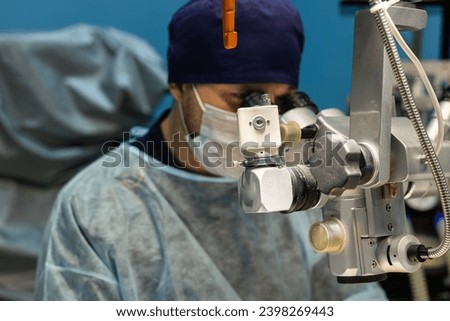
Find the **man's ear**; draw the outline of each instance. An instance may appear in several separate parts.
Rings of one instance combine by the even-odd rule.
[[[181,84],[169,83],[169,89],[173,97],[177,102],[181,102],[183,98],[184,94],[183,87]]]

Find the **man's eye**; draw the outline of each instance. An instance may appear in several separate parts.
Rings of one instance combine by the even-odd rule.
[[[231,109],[236,110],[241,107],[242,107],[243,99],[244,99],[244,95],[237,93],[233,93],[226,95],[224,98],[226,102],[231,108]]]
[[[236,110],[241,107],[251,107],[256,106],[261,104],[260,99],[261,94],[262,96],[262,92],[256,91],[246,91],[246,92],[239,93],[241,92],[231,93],[227,94],[224,98],[227,104],[234,110]]]
[[[243,100],[245,97],[245,95],[243,94],[237,93],[232,95],[232,98],[235,103],[237,103],[241,104]]]

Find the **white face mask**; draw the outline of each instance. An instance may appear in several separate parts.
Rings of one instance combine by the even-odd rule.
[[[189,135],[186,137],[190,147],[196,158],[202,165],[205,170],[214,175],[238,179],[245,168],[238,164],[244,160],[239,147],[239,141],[237,115],[231,112],[225,111],[211,105],[203,103],[194,85],[193,90],[199,105],[203,112],[199,136],[192,137]],[[183,123],[186,129],[183,113],[180,108]]]

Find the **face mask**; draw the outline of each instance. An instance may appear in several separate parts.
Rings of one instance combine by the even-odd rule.
[[[202,165],[205,170],[214,175],[238,179],[245,168],[238,163],[244,160],[239,147],[239,141],[237,117],[235,113],[225,111],[211,105],[203,103],[194,85],[193,90],[199,105],[203,112],[199,136],[192,137],[189,135],[186,136],[188,143],[196,158]],[[186,127],[183,114],[179,106],[183,124]]]

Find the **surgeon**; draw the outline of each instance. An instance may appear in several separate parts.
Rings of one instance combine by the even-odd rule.
[[[236,28],[239,33],[239,45],[233,50],[224,49],[222,37],[221,2],[216,0],[191,0],[174,14],[169,26],[170,44],[168,50],[169,89],[173,97],[173,107],[161,116],[145,136],[137,141],[123,144],[92,164],[73,179],[60,193],[50,219],[37,273],[36,299],[43,300],[383,300],[387,297],[377,284],[342,285],[330,272],[325,255],[312,252],[307,239],[309,226],[322,217],[319,211],[288,214],[273,213],[256,215],[244,213],[239,206],[237,177],[242,170],[237,164],[240,155],[231,147],[238,144],[236,109],[243,107],[250,93],[268,93],[273,100],[295,94],[298,86],[299,68],[304,41],[303,30],[299,14],[289,0],[241,0],[237,2]]]

